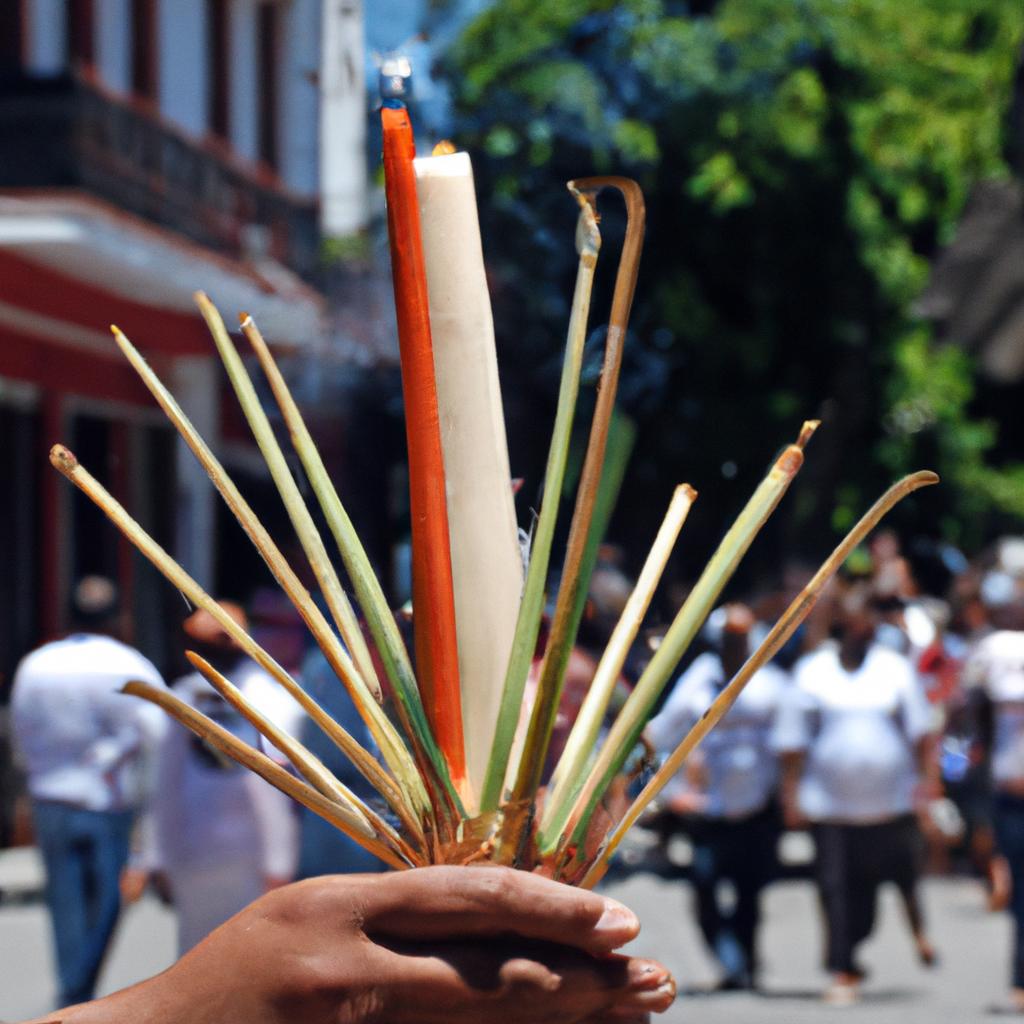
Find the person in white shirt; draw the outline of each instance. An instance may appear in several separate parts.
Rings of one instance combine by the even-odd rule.
[[[839,1005],[857,1000],[863,972],[855,961],[855,950],[873,929],[878,887],[885,881],[895,882],[904,896],[920,958],[930,964],[935,956],[926,937],[915,892],[921,841],[915,813],[935,777],[931,736],[933,717],[921,685],[907,658],[874,642],[877,616],[868,587],[855,585],[842,599],[837,607],[838,645],[826,644],[796,664],[793,689],[780,714],[775,742],[784,759],[783,805],[788,826],[813,825],[817,854],[817,881],[826,923],[826,966],[834,978],[825,998]]]
[[[247,770],[217,753],[184,728],[173,723],[166,731],[160,749],[157,793],[154,803],[155,843],[147,858],[157,888],[177,909],[179,955],[184,955],[214,929],[265,892],[289,882],[294,875],[298,844],[298,822],[292,800]],[[298,704],[265,672],[241,652],[210,614],[199,609],[184,622],[187,645],[227,677],[260,712],[289,734],[297,736],[304,716]],[[174,682],[175,694],[251,745],[261,749],[262,740],[255,728],[217,693],[197,671]],[[221,606],[245,629],[247,617],[239,605],[221,601]],[[273,746],[264,752],[281,759]]]
[[[997,846],[1009,868],[1011,887],[1009,908],[1014,921],[1014,944],[1012,966],[1010,1011],[1024,1015],[1024,606],[1014,595],[1006,602],[991,609],[991,618],[996,630],[979,641],[965,664],[963,678],[965,688],[984,705],[984,719],[991,724],[982,740],[987,752],[993,790],[992,816]]]
[[[163,687],[160,673],[145,657],[113,637],[118,625],[116,586],[102,577],[85,577],[76,587],[72,601],[75,632],[63,639],[45,645],[23,658],[15,673],[11,706],[15,749],[27,779],[36,837],[46,868],[48,906],[52,922],[62,1005],[90,999],[120,912],[119,880],[127,862],[134,819],[146,802],[152,779],[153,755],[165,722],[158,708],[117,692],[131,679]]]
[[[757,965],[756,947],[760,894],[774,872],[779,826],[775,800],[779,761],[772,745],[775,718],[788,683],[786,673],[769,663],[752,678],[724,719],[706,738],[671,785],[668,797],[670,811],[684,816],[694,846],[690,877],[695,891],[699,925],[707,945],[720,962],[723,975],[718,987],[724,990],[753,988]],[[744,605],[732,604],[713,613],[718,650],[701,654],[680,677],[660,713],[649,723],[646,734],[660,755],[668,755],[698,720],[749,656],[754,614]],[[735,899],[724,902],[722,882],[730,881]]]

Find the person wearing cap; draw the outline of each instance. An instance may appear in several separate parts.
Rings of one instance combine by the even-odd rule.
[[[158,785],[154,805],[153,839],[145,859],[159,893],[176,907],[179,955],[187,952],[215,928],[267,891],[292,880],[297,852],[297,820],[290,800],[246,769],[222,757],[184,728],[173,723],[163,736],[158,763]],[[199,609],[184,621],[185,644],[231,681],[257,710],[291,735],[297,735],[304,716],[296,703],[269,675],[240,651],[235,642],[209,613]],[[215,691],[197,671],[178,679],[172,687],[176,695],[251,745],[260,749],[263,741],[253,726]],[[242,608],[229,601],[219,605],[245,630],[248,620]],[[269,746],[264,752],[281,759],[278,751]]]
[[[760,915],[760,895],[774,869],[779,828],[775,799],[779,761],[771,745],[775,719],[789,681],[782,670],[769,663],[755,674],[727,714],[685,765],[669,793],[669,811],[686,818],[693,843],[691,878],[696,895],[698,923],[707,944],[722,966],[721,990],[754,988],[757,966],[756,938]],[[646,735],[661,756],[670,753],[738,671],[751,652],[750,635],[756,621],[748,606],[733,603],[712,613],[707,631],[716,649],[700,655],[680,677],[659,714],[649,723]],[[730,905],[723,900],[722,882],[730,882],[735,896]]]
[[[788,827],[812,826],[816,848],[816,878],[826,926],[825,967],[834,977],[824,996],[829,1004],[842,1006],[857,1002],[864,972],[856,960],[856,950],[873,930],[878,889],[883,882],[894,881],[903,896],[919,957],[926,964],[934,963],[934,953],[925,933],[916,891],[922,848],[915,812],[924,810],[938,783],[932,736],[934,719],[922,686],[908,658],[875,641],[879,617],[869,584],[852,585],[836,605],[838,644],[825,644],[796,663],[793,686],[781,708],[774,742],[783,759],[782,803]]]
[[[88,576],[74,587],[71,605],[72,634],[34,650],[21,661],[14,676],[11,708],[15,754],[25,773],[36,837],[46,869],[46,897],[53,930],[61,1005],[90,1000],[121,909],[120,880],[126,869],[134,821],[146,803],[152,785],[154,756],[166,720],[158,708],[118,692],[126,682],[137,679],[162,688],[163,680],[152,663],[118,638],[121,629],[116,586],[107,578]]]

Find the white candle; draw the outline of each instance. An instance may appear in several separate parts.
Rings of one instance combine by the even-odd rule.
[[[463,718],[469,779],[476,794],[482,789],[519,606],[523,580],[496,355],[492,314],[485,274],[472,169],[468,153],[453,153],[414,160],[422,230],[442,444],[446,478]]]

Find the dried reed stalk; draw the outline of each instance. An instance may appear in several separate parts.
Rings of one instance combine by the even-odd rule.
[[[122,688],[122,693],[140,697],[162,708],[188,729],[222,753],[248,768],[263,779],[320,816],[389,865],[400,869],[415,865],[406,861],[402,855],[373,830],[365,818],[356,809],[336,800],[332,800],[292,775],[266,755],[242,742],[230,732],[200,713],[169,691],[138,681],[131,681]]]
[[[672,673],[755,537],[776,507],[802,465],[804,446],[818,425],[817,421],[808,421],[804,425],[796,442],[782,451],[722,541],[687,598],[615,722],[567,819],[565,840],[578,848],[586,834],[591,816],[605,792],[633,750],[656,702]]]
[[[539,829],[538,842],[542,854],[553,852],[566,822],[572,801],[577,797],[586,777],[586,768],[596,749],[601,725],[631,646],[635,639],[696,494],[689,485],[683,484],[676,488],[667,512],[636,583],[613,631],[549,784]]]
[[[426,716],[406,648],[378,579],[280,370],[262,335],[250,316],[242,313],[240,320],[242,331],[255,352],[280,409],[291,438],[346,568],[404,718],[423,762],[429,791],[441,786],[447,799],[434,796],[435,807],[445,813],[457,810],[459,797],[454,789],[447,764],[435,740]]]
[[[778,653],[811,611],[824,588],[854,550],[895,504],[917,489],[939,483],[939,477],[933,472],[921,471],[903,478],[884,493],[839,544],[775,624],[759,646],[686,736],[663,763],[607,838],[597,859],[592,863],[580,883],[585,887],[593,887],[606,871],[609,862],[625,835],[663,788],[679,770],[686,758],[731,708],[750,679],[772,658]]]
[[[93,501],[136,548],[194,605],[208,612],[241,649],[277,680],[348,758],[366,779],[400,816],[408,815],[411,810],[401,789],[371,754],[313,700],[285,670],[173,560],[79,462],[68,449],[56,444],[50,454],[51,464]]]
[[[607,186],[620,191],[626,203],[627,229],[616,280],[597,399],[568,538],[562,576],[528,730],[511,799],[514,803],[535,793],[541,781],[569,661],[585,605],[592,567],[584,571],[584,557],[603,470],[609,429],[614,408],[629,317],[636,286],[645,222],[644,198],[636,182],[620,177],[596,177],[577,180],[570,185],[596,213],[596,194]]]

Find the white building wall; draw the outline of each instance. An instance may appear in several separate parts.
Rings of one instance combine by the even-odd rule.
[[[283,7],[279,104],[280,176],[292,192],[313,196],[317,192],[319,128],[318,119],[319,98],[318,88],[321,24],[321,0],[293,0]]]
[[[28,30],[27,63],[29,71],[43,75],[58,74],[67,69],[67,56],[65,8],[66,0],[27,0]]]
[[[229,86],[230,108],[230,141],[241,158],[256,161],[258,148],[258,113],[257,64],[255,57],[257,50],[257,23],[256,16],[257,0],[234,0],[231,6],[230,33],[230,73]]]
[[[368,191],[366,153],[366,116],[367,92],[363,67],[365,50],[362,5],[358,0],[323,0],[321,44],[320,99],[319,122],[320,126],[319,180],[321,227],[327,236],[347,236],[365,228],[368,214]]]
[[[205,5],[198,0],[165,0],[158,4],[159,84],[158,94],[161,114],[195,136],[204,136],[207,130],[207,83],[208,79],[207,56],[208,49]]]
[[[97,60],[100,77],[108,87],[127,93],[131,87],[131,33],[130,0],[96,0],[96,28]]]

